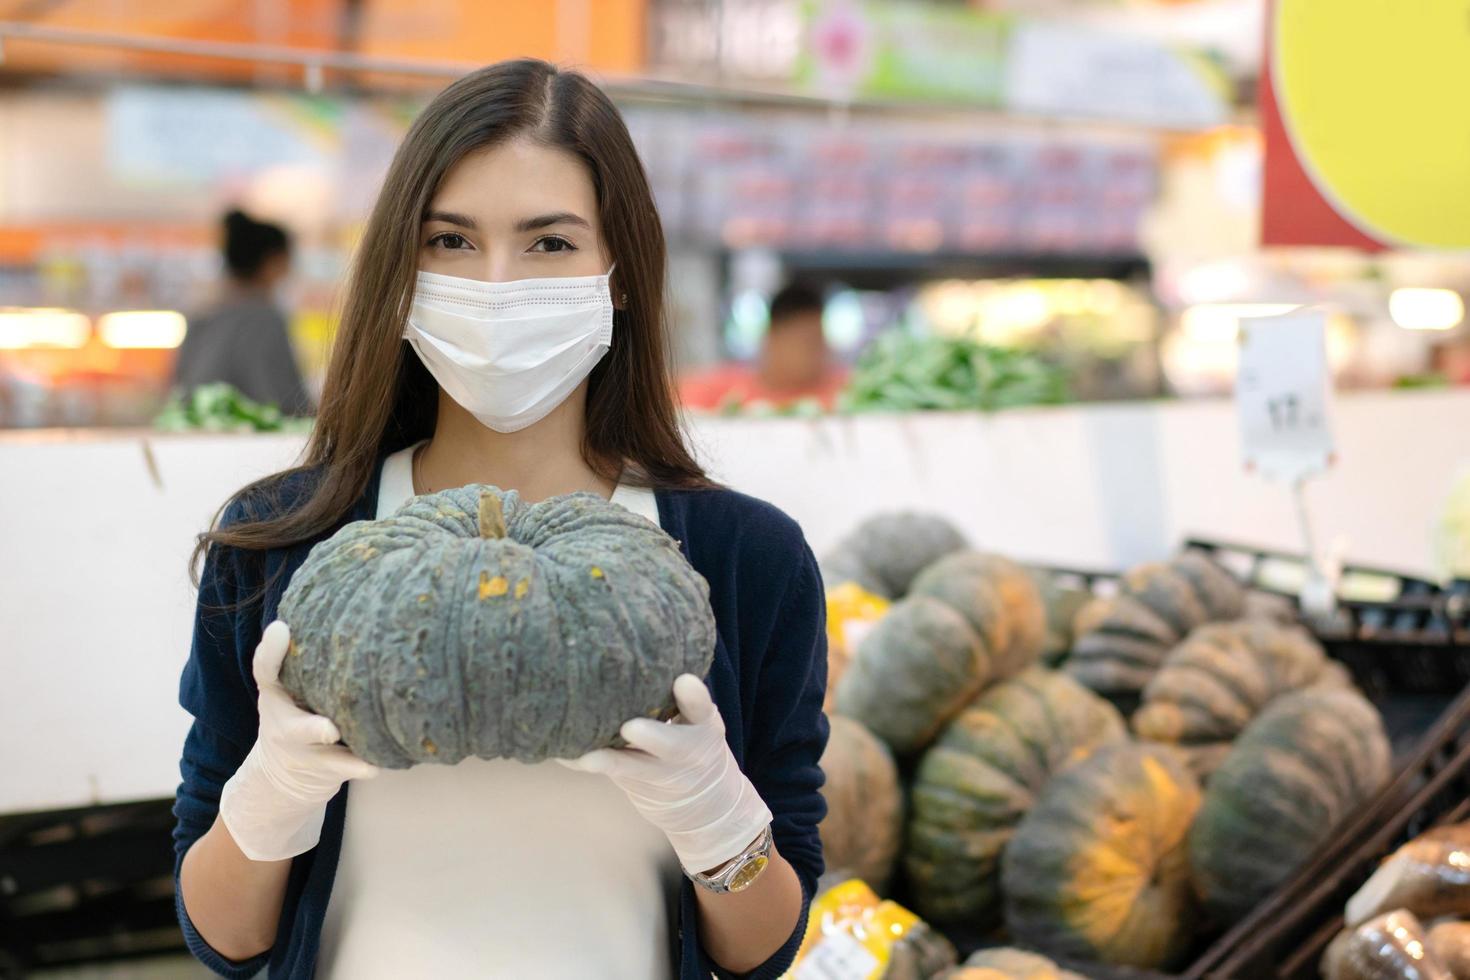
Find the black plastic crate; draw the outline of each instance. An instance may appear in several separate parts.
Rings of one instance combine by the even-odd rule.
[[[21,977],[40,968],[114,960],[185,949],[176,917],[173,880],[172,799],[0,816],[0,980]]]

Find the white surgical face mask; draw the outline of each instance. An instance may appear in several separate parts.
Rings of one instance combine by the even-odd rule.
[[[404,336],[445,392],[487,427],[505,433],[521,430],[544,418],[576,389],[611,347],[613,328],[613,307],[609,283],[610,272],[600,276],[532,279],[495,283],[419,271],[415,293]]]

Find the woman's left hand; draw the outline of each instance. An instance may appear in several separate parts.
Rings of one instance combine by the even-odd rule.
[[[688,673],[675,680],[673,691],[679,714],[671,723],[642,717],[628,721],[620,728],[628,748],[595,750],[575,760],[561,760],[569,768],[606,775],[622,788],[642,815],[666,834],[686,873],[709,873],[742,853],[771,821],[773,815],[736,762],[726,742],[724,722],[702,679]]]

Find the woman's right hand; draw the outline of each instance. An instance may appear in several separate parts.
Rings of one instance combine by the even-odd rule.
[[[256,742],[235,774],[224,785],[220,801],[220,816],[239,849],[253,861],[282,861],[312,849],[319,839],[327,802],[334,797],[345,780],[370,778],[378,774],[379,768],[362,760],[341,743],[338,729],[329,719],[300,709],[279,682],[279,672],[290,645],[289,627],[279,620],[268,625],[254,654],[253,673],[258,686],[259,729]]]

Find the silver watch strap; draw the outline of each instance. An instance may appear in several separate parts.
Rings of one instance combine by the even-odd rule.
[[[773,844],[771,829],[769,823],[756,839],[739,855],[712,874],[695,873],[687,875],[696,885],[718,894],[741,891],[750,886],[768,864]]]

